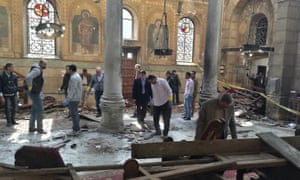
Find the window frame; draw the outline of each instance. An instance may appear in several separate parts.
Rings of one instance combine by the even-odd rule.
[[[37,0],[39,1],[33,0],[28,0],[25,7],[25,12],[26,16],[24,16],[25,21],[24,22],[24,27],[26,27],[24,30],[24,34],[27,34],[24,38],[25,42],[24,43],[24,55],[25,57],[34,58],[41,58],[41,57],[49,59],[58,59],[58,39],[42,39],[35,36],[33,36],[33,38],[31,33],[34,33],[34,31],[30,29],[38,24],[37,22],[39,17],[39,16],[36,15],[33,19],[34,20],[35,18],[36,22],[36,23],[31,23],[30,21],[31,15],[32,17],[35,12],[34,11],[33,13],[35,4],[41,3],[46,5],[50,14],[46,16],[50,17],[50,22],[56,22],[56,12],[55,4],[50,0],[44,1],[46,0]],[[48,52],[42,51],[42,53],[34,53],[31,49],[33,45],[39,46],[37,45],[42,44],[44,45],[42,46],[52,46],[53,50],[51,50],[49,54]],[[37,42],[33,44],[31,42],[35,40]],[[47,48],[45,47],[41,47],[41,50]],[[45,21],[44,19],[43,22]]]
[[[195,24],[193,20],[189,17],[184,17],[180,18],[177,24],[177,31],[176,38],[177,42],[176,51],[176,64],[191,64],[194,62],[193,58],[194,60],[195,37],[196,37],[195,30]],[[189,22],[189,30],[192,34],[188,36],[190,36],[190,40],[187,40],[187,35],[184,35],[182,31],[183,31],[182,26],[184,22]],[[189,52],[190,59],[186,59],[187,53],[185,53],[186,49],[186,42],[189,41],[190,41],[190,47],[192,52],[190,54]],[[181,42],[184,42],[185,44],[183,45],[184,47],[183,53],[181,53],[183,57],[180,60],[179,57],[179,46]],[[179,41],[180,38],[184,38],[184,40],[180,42]]]

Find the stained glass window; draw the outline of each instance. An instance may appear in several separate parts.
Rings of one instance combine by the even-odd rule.
[[[256,44],[261,45],[266,45],[267,32],[268,28],[268,21],[266,17],[263,17],[261,18],[257,21],[257,23],[255,37],[256,37],[255,40]]]
[[[123,39],[133,39],[133,19],[132,15],[128,10],[123,8]]]
[[[37,36],[35,28],[41,22],[43,23],[48,22],[52,23],[55,22],[55,13],[53,5],[48,1],[44,0],[31,0],[28,2],[27,9],[27,31],[28,35],[27,44],[27,52],[29,57],[55,57],[56,53],[56,40],[54,39],[42,39]]]
[[[189,63],[193,61],[194,40],[194,24],[191,19],[187,18],[181,18],[178,23],[177,42],[177,55],[176,59],[177,63],[181,63],[179,62],[185,63]]]

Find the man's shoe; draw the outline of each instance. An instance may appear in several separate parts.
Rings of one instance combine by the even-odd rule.
[[[161,132],[159,131],[157,131],[151,134],[154,136],[160,136],[161,134]]]
[[[191,120],[191,118],[186,118],[188,117],[184,118],[184,120]]]
[[[32,133],[36,131],[36,129],[34,127],[33,129],[29,129],[29,132]]]
[[[11,123],[14,125],[18,125],[20,123],[15,122]]]
[[[79,136],[80,134],[80,130],[76,131],[72,131],[72,135],[75,136]]]
[[[39,129],[37,130],[39,134],[46,134],[48,133],[43,130],[43,129]]]
[[[101,115],[102,114],[98,113],[97,112],[96,117],[101,117]]]

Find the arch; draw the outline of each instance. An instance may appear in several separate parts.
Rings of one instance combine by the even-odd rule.
[[[125,9],[129,12],[132,17],[132,36],[131,40],[138,40],[139,38],[138,39],[139,35],[138,37],[139,31],[138,32],[139,28],[139,23],[138,14],[136,13],[137,11],[131,6],[127,4],[125,4],[124,6],[123,4],[123,9]]]
[[[252,34],[253,40],[253,44],[264,45],[266,45],[267,40],[268,24],[268,20],[266,16],[264,14],[260,13],[255,15],[254,15],[252,19],[251,18],[250,33]]]
[[[229,1],[225,6],[224,12],[226,12],[224,18],[223,30],[224,34],[223,43],[223,47],[235,47],[247,42],[248,36],[252,36],[251,32],[252,30],[251,26],[252,18],[253,17],[257,18],[263,15],[267,18],[268,22],[273,21],[273,4],[271,0],[256,0],[256,3],[254,7],[254,11],[255,15],[252,15],[253,11],[253,5],[252,1],[244,0],[237,1]],[[271,23],[268,23],[267,34],[266,44],[271,44],[272,40],[271,32],[273,28]],[[250,37],[249,40],[253,40],[253,37]]]
[[[134,36],[134,19],[131,12],[128,9],[124,8],[123,8],[122,12],[123,14],[122,19],[123,17],[122,21],[123,27],[123,39],[132,40]]]

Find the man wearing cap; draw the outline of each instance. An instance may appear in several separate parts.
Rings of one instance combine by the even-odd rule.
[[[225,94],[220,94],[218,98],[211,99],[203,103],[199,112],[199,115],[197,123],[196,130],[195,140],[201,140],[202,135],[207,127],[209,126],[209,123],[215,120],[220,120],[225,123],[224,124],[224,128],[221,130],[224,132],[220,132],[221,136],[216,138],[219,139],[226,139],[228,134],[228,129],[230,129],[232,139],[236,139],[237,138],[236,127],[234,116],[234,105],[232,97],[230,94],[224,93]]]
[[[135,102],[137,110],[137,119],[142,128],[145,128],[144,121],[146,114],[147,106],[150,100],[150,96],[152,96],[151,85],[149,81],[147,80],[146,75],[146,71],[142,70],[140,70],[139,73],[139,78],[135,79],[133,86],[132,97]]]

